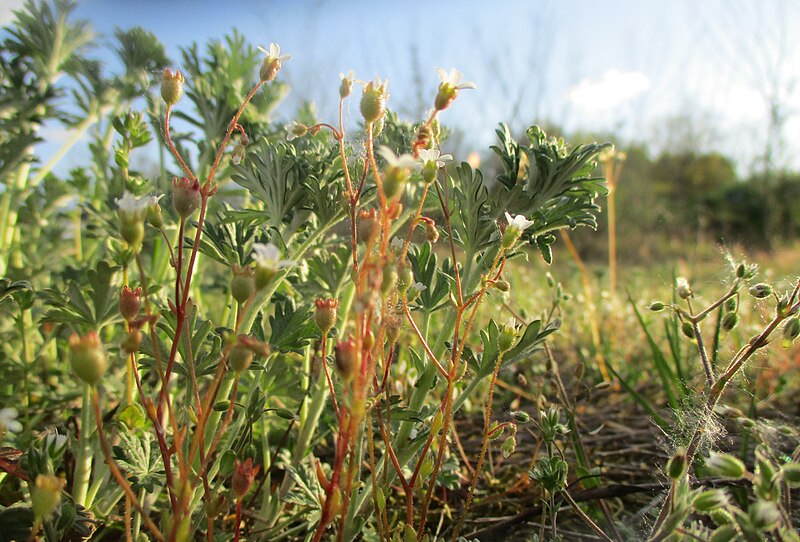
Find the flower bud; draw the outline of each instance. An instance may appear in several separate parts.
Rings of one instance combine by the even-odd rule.
[[[120,292],[119,297],[119,310],[125,320],[129,322],[135,319],[139,312],[141,307],[141,299],[142,289],[139,287],[132,289],[125,285]]]
[[[398,272],[396,267],[394,264],[388,263],[383,267],[382,272],[381,292],[384,296],[393,289],[397,283],[398,279]]]
[[[364,89],[360,103],[360,110],[367,124],[375,122],[383,118],[386,112],[386,100],[388,97],[386,90],[387,83],[379,80],[375,82],[370,81]]]
[[[182,97],[183,93],[184,75],[178,70],[173,74],[169,68],[168,68],[163,72],[161,86],[161,93],[163,101],[169,106],[174,106]]]
[[[138,352],[141,345],[142,339],[142,335],[140,329],[132,329],[126,336],[123,340],[120,346],[122,351],[128,355],[133,354]]]
[[[727,331],[731,331],[738,324],[739,318],[738,313],[734,312],[728,312],[723,318],[721,324],[723,330]]]
[[[374,345],[375,337],[371,329],[367,329],[365,334],[363,338],[363,351],[371,351]]]
[[[238,373],[247,370],[251,364],[254,358],[253,350],[239,341],[231,350],[229,356],[229,362],[231,369]]]
[[[235,265],[232,269],[233,275],[231,281],[231,293],[233,297],[239,304],[243,304],[255,293],[256,287],[254,279],[254,272],[252,268],[247,267],[243,268]]]
[[[781,514],[775,503],[763,500],[758,500],[749,507],[749,516],[753,526],[763,531],[768,531],[778,524],[781,518]]]
[[[185,177],[173,177],[173,188],[172,201],[173,207],[179,216],[184,219],[189,217],[197,210],[201,203],[200,185],[197,179],[191,180]]]
[[[253,466],[253,462],[251,458],[247,458],[243,463],[237,459],[234,464],[234,470],[231,482],[231,487],[234,495],[237,500],[241,499],[247,494],[254,482],[256,476],[260,470],[260,466]]]
[[[373,242],[376,238],[380,230],[380,225],[376,209],[360,209],[358,216],[358,231],[360,239],[367,243]]]
[[[337,315],[338,300],[330,298],[326,300],[320,298],[315,301],[316,310],[314,316],[314,320],[317,326],[320,330],[325,335],[335,326]]]
[[[652,303],[651,303],[649,307],[649,310],[654,312],[658,312],[662,311],[665,307],[665,303],[657,301]]]
[[[712,475],[725,478],[739,479],[743,477],[746,471],[743,463],[737,458],[729,454],[721,454],[713,453],[705,463],[705,467],[709,470]]]
[[[243,161],[246,156],[246,147],[240,143],[235,145],[233,150],[231,154],[231,163],[234,165],[239,165]]]
[[[511,288],[511,284],[507,281],[502,279],[499,279],[493,283],[494,288],[502,292],[509,292]]]
[[[61,491],[65,485],[66,481],[53,475],[39,474],[36,478],[31,493],[31,499],[32,507],[35,519],[39,521],[49,518],[57,509],[61,500]]]
[[[504,353],[508,351],[513,347],[517,337],[517,330],[514,319],[512,317],[507,323],[500,326],[498,338],[498,348],[501,353]]]
[[[730,542],[738,539],[740,532],[738,528],[733,524],[725,524],[720,526],[713,531],[708,539],[708,542]],[[714,511],[714,515],[720,515],[725,512],[718,510]]]
[[[388,165],[384,173],[384,177],[382,181],[382,185],[385,196],[389,201],[393,201],[399,199],[405,190],[411,172],[408,168]]]
[[[259,49],[266,54],[259,71],[260,81],[265,82],[274,80],[282,66],[282,62],[291,58],[291,55],[286,54],[281,56],[279,44],[271,43],[268,52],[259,46]]]
[[[686,473],[688,469],[687,457],[683,449],[679,449],[669,460],[667,464],[667,473],[670,479],[675,480],[681,479]]]
[[[750,295],[758,299],[762,299],[767,297],[772,294],[772,288],[768,285],[763,283],[759,283],[751,287],[749,291]]]
[[[147,208],[147,220],[150,225],[159,230],[163,229],[164,223],[162,212],[160,205],[158,203],[151,205]]]
[[[506,438],[501,447],[501,450],[504,458],[508,459],[507,458],[514,453],[517,444],[515,435],[511,434],[508,438]]]
[[[783,336],[782,345],[787,348],[789,347],[800,334],[800,321],[796,316],[787,320],[783,328]]]
[[[99,337],[94,330],[82,337],[74,333],[69,337],[70,357],[70,364],[75,375],[83,381],[91,385],[95,385],[100,379],[107,369],[107,356]]]
[[[794,462],[785,463],[781,468],[784,480],[788,483],[790,487],[797,487],[800,483],[800,463]]]
[[[692,504],[695,509],[700,512],[705,513],[727,506],[729,500],[727,495],[723,490],[715,489],[700,492],[693,500]]]
[[[399,317],[395,316],[388,316],[385,322],[385,334],[387,341],[389,345],[393,345],[398,339],[401,328],[401,321]]]
[[[691,288],[687,280],[682,277],[676,278],[676,292],[678,296],[682,299],[688,299],[692,297],[693,293]]]
[[[532,418],[527,412],[523,411],[514,411],[510,413],[512,419],[517,423],[522,424],[529,423]]]
[[[692,324],[687,321],[683,321],[681,325],[681,330],[684,335],[688,338],[693,339],[695,336],[694,328]]]
[[[353,377],[357,368],[358,356],[355,342],[352,337],[345,340],[341,341],[334,347],[334,358],[336,367],[339,373],[345,382],[349,382]]]
[[[397,290],[401,295],[406,293],[414,282],[414,278],[413,271],[410,265],[405,264],[400,267],[398,272],[397,285]]]
[[[439,232],[433,220],[426,220],[425,223],[426,239],[431,243],[436,243],[440,236]]]
[[[351,70],[347,75],[341,75],[341,83],[339,89],[340,98],[344,99],[350,96],[352,92],[354,75]]]

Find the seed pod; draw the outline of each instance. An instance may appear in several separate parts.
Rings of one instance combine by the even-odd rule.
[[[691,323],[687,321],[683,321],[681,326],[681,330],[683,334],[687,337],[691,339],[695,338],[695,334],[694,329]]]
[[[658,312],[662,311],[665,307],[665,304],[662,302],[655,301],[657,302],[650,303],[652,304],[649,306],[649,310],[654,312]]]
[[[185,177],[173,177],[173,188],[172,201],[173,207],[178,215],[185,219],[192,215],[199,207],[201,203],[200,185],[197,179],[191,180]]]
[[[320,330],[325,335],[334,327],[337,317],[338,300],[330,298],[326,300],[319,298],[315,301],[316,310],[315,311],[314,319],[317,326]]]
[[[387,200],[394,201],[398,199],[402,196],[410,176],[410,170],[404,167],[389,165],[384,172],[384,177],[382,183],[383,190]]]
[[[509,292],[511,288],[511,284],[507,281],[502,279],[498,279],[500,280],[495,281],[493,285],[498,290],[502,292]]]
[[[433,220],[425,221],[426,233],[426,237],[428,241],[432,243],[436,243],[440,236],[439,232]]]
[[[251,268],[244,268],[237,266],[233,266],[232,271],[233,274],[230,287],[232,296],[239,304],[243,304],[254,294],[256,289],[254,277],[254,270]]]
[[[237,343],[232,349],[229,355],[229,361],[231,369],[238,373],[247,370],[251,364],[254,358],[254,354],[252,350],[242,343]]]
[[[360,103],[360,110],[367,124],[375,122],[384,117],[386,110],[386,100],[388,97],[386,90],[386,83],[378,81],[374,82],[370,81],[364,89]]]
[[[401,321],[399,317],[393,316],[388,316],[385,322],[385,334],[387,341],[389,345],[393,345],[398,339],[401,327]]]
[[[501,325],[497,341],[498,341],[498,348],[500,352],[507,352],[513,347],[517,337],[517,329],[514,323],[513,319],[511,319],[508,324]]]
[[[778,524],[781,518],[781,514],[775,503],[763,500],[758,500],[749,507],[749,517],[754,526],[762,531],[768,531]]]
[[[184,75],[178,70],[173,74],[169,68],[168,68],[163,72],[161,84],[161,92],[162,98],[166,104],[170,106],[175,105],[182,97],[183,93]]]
[[[735,297],[732,297],[725,301],[724,308],[725,312],[735,312],[737,308],[737,304],[736,299]]]
[[[682,277],[676,278],[676,291],[678,296],[682,299],[688,299],[693,296],[693,292],[687,280]]]
[[[71,354],[70,358],[70,362],[73,372],[83,381],[91,385],[95,385],[100,379],[107,369],[107,356],[99,337],[94,330],[82,337],[73,333],[69,340],[69,345]]]
[[[800,320],[796,316],[787,320],[783,328],[783,338],[784,346],[789,345],[800,335]]]
[[[142,335],[140,329],[132,329],[121,343],[121,349],[124,353],[129,354],[137,353],[141,345],[142,339]]]
[[[160,205],[158,203],[151,205],[147,208],[147,220],[150,225],[159,230],[163,229],[164,223],[163,216]]]
[[[136,318],[141,308],[141,299],[142,289],[139,287],[132,289],[125,284],[119,294],[119,309],[125,320],[129,322]]]
[[[380,230],[380,226],[376,209],[360,209],[358,217],[358,228],[359,240],[369,243],[373,242],[377,237]]]
[[[260,469],[259,465],[253,466],[252,458],[248,458],[242,463],[237,459],[234,464],[234,472],[232,476],[231,485],[232,490],[237,500],[242,499],[250,489]]]
[[[718,509],[727,505],[729,501],[727,494],[723,490],[713,489],[711,490],[703,491],[694,498],[692,503],[695,509],[700,512],[705,513]]]
[[[414,278],[413,271],[410,266],[410,265],[406,264],[401,266],[398,273],[397,284],[397,289],[400,294],[405,294],[414,282]]]
[[[398,274],[396,266],[390,263],[384,266],[382,270],[381,292],[384,296],[393,289],[397,283],[398,279]]]
[[[36,478],[31,493],[31,501],[34,517],[39,521],[49,518],[57,509],[61,501],[61,491],[65,485],[66,481],[53,475],[39,474]]]

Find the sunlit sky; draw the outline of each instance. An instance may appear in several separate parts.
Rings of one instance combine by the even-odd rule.
[[[742,174],[751,171],[764,147],[767,131],[767,95],[775,89],[787,120],[782,134],[787,146],[781,159],[796,168],[800,161],[792,157],[800,141],[800,34],[800,4],[771,0],[564,1],[427,1],[386,2],[317,0],[312,2],[79,0],[78,15],[91,21],[96,31],[110,37],[116,27],[142,26],[160,37],[173,61],[180,60],[180,46],[222,37],[236,27],[255,45],[276,42],[293,56],[280,75],[292,85],[292,93],[277,115],[288,122],[302,99],[314,100],[322,120],[333,119],[338,102],[339,73],[352,69],[362,81],[378,76],[389,79],[390,106],[411,121],[431,104],[438,80],[435,67],[457,68],[479,88],[462,92],[455,105],[443,114],[442,121],[463,130],[468,147],[483,148],[493,143],[495,124],[504,120],[518,130],[537,122],[558,124],[571,131],[615,132],[624,141],[644,141],[655,147],[688,145],[694,137],[704,150],[720,150],[736,159]],[[18,0],[0,0],[0,19],[6,25]],[[667,122],[678,115],[692,118],[692,122]],[[359,113],[354,102],[350,115]]]

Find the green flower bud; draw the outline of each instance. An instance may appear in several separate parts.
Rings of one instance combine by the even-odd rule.
[[[337,317],[338,300],[330,298],[326,300],[319,298],[315,301],[316,312],[315,310],[314,320],[317,326],[320,330],[325,335],[334,327]]]
[[[241,144],[236,144],[231,154],[231,163],[234,165],[239,165],[243,161],[246,156],[246,147]]]
[[[61,491],[65,485],[66,481],[53,475],[39,474],[36,478],[33,486],[31,490],[31,501],[35,519],[41,521],[50,517],[56,510],[59,506],[61,501]]]
[[[231,369],[238,373],[247,370],[251,364],[254,358],[254,353],[249,347],[241,343],[237,343],[231,350],[229,356],[229,362]]]
[[[800,321],[796,316],[787,320],[783,328],[783,336],[782,345],[786,348],[790,347],[794,341],[800,334]]]
[[[354,75],[351,70],[347,75],[340,74],[341,78],[341,83],[339,89],[340,98],[344,99],[350,96],[352,92]]]
[[[729,500],[727,495],[723,490],[714,489],[701,492],[695,497],[692,504],[697,511],[704,513],[706,513],[728,505]]]
[[[657,302],[650,303],[652,304],[649,306],[649,310],[654,312],[658,312],[663,310],[665,308],[665,304],[662,302],[655,301]]]
[[[178,70],[173,74],[169,68],[168,68],[163,72],[161,84],[161,92],[162,98],[167,105],[171,106],[175,105],[182,97],[183,93],[184,75]]]
[[[360,110],[367,124],[375,122],[384,117],[386,110],[386,100],[388,96],[386,89],[387,83],[378,80],[374,82],[370,81],[364,89],[360,103]]]
[[[256,288],[253,269],[234,266],[232,270],[233,275],[231,281],[231,293],[234,299],[240,304],[244,304],[255,292]]]
[[[738,313],[734,312],[728,312],[723,318],[721,324],[722,329],[726,331],[730,331],[735,328],[738,323],[739,319]]]
[[[82,337],[73,333],[69,340],[70,354],[70,364],[75,375],[83,381],[91,385],[95,385],[105,373],[108,364],[107,360],[107,356],[99,337],[94,330]]]
[[[503,353],[508,351],[513,347],[516,340],[518,331],[513,318],[510,318],[508,323],[500,326],[498,338],[498,350]]]
[[[153,205],[150,205],[147,210],[147,220],[150,224],[150,225],[159,230],[163,229],[164,223],[162,212],[160,205],[157,203]]]
[[[784,464],[781,468],[781,471],[784,479],[791,487],[795,487],[800,486],[800,463],[794,462]]]
[[[140,329],[132,329],[126,336],[123,340],[121,344],[121,349],[124,353],[129,354],[137,353],[141,345],[142,339],[142,335]]]
[[[403,194],[410,176],[410,170],[404,167],[399,167],[390,165],[385,169],[382,185],[385,196],[390,201],[398,200]]]
[[[509,292],[511,288],[511,284],[508,281],[500,279],[494,282],[494,287],[498,290],[502,292]]]
[[[775,527],[780,520],[781,516],[780,512],[775,503],[762,500],[758,500],[749,507],[749,516],[753,526],[762,531],[767,531]]]
[[[376,209],[360,209],[358,216],[358,228],[359,240],[369,243],[373,242],[377,237],[380,231],[380,225]]]
[[[677,450],[675,454],[670,458],[667,464],[667,473],[670,479],[675,480],[681,479],[686,473],[688,469],[688,461],[684,450],[682,448]]]
[[[682,277],[676,278],[676,291],[678,296],[682,299],[688,299],[693,297],[693,292],[687,280]]]
[[[397,289],[400,294],[405,294],[414,283],[414,278],[413,271],[410,265],[405,264],[400,267],[398,274],[397,283]]]
[[[172,201],[173,207],[179,216],[185,219],[192,215],[199,207],[201,203],[200,185],[197,179],[191,180],[185,177],[173,177],[173,188]]]
[[[738,539],[739,533],[738,529],[732,524],[726,524],[719,527],[713,531],[709,539],[709,542],[731,542]]]
[[[760,283],[751,287],[749,291],[750,295],[758,299],[762,299],[767,297],[772,294],[772,287],[764,283]]]
[[[681,326],[681,330],[684,335],[688,338],[693,339],[695,336],[693,325],[687,321],[683,321]]]
[[[744,464],[737,458],[729,454],[722,454],[712,453],[705,463],[705,467],[709,470],[712,475],[726,478],[739,479],[743,477],[746,470]]]

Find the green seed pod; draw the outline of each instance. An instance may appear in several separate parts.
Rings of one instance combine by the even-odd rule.
[[[734,312],[731,312],[724,315],[721,324],[722,329],[726,331],[730,331],[735,328],[738,323],[739,319],[738,313]]]
[[[775,527],[780,520],[781,515],[775,503],[762,500],[758,500],[749,507],[749,516],[753,526],[762,531],[767,531]]]
[[[341,341],[334,347],[334,358],[336,367],[339,373],[345,382],[349,382],[355,374],[357,367],[358,357],[355,342],[351,337],[346,340]]]
[[[662,302],[657,301],[650,304],[649,309],[650,311],[657,312],[661,311],[665,308],[665,304]]]
[[[800,320],[796,316],[787,320],[783,328],[783,343],[784,347],[789,347],[800,334]]]
[[[743,477],[746,470],[744,464],[737,458],[729,454],[722,454],[712,453],[710,457],[705,461],[705,466],[713,475],[725,478],[739,479]]]
[[[162,98],[166,104],[170,106],[175,105],[182,97],[183,93],[184,75],[178,70],[173,74],[169,68],[168,68],[163,72],[161,84],[161,92]]]
[[[745,275],[747,270],[745,264],[741,263],[737,265],[735,274],[737,278],[744,278]]]
[[[431,219],[431,221],[425,221],[426,235],[427,240],[431,243],[436,243],[440,236],[438,229],[437,229],[435,224]]]
[[[498,338],[498,348],[500,352],[507,352],[513,347],[517,337],[517,329],[512,318],[508,324],[501,325],[500,328]]]
[[[120,232],[121,236],[134,251],[139,252],[145,235],[144,224],[140,221],[133,221],[121,220],[120,225]]]
[[[683,321],[681,326],[681,330],[684,335],[688,338],[692,339],[696,336],[695,335],[694,329],[691,323],[687,321]]]
[[[61,492],[66,482],[62,479],[55,476],[43,474],[39,474],[36,478],[31,493],[31,501],[34,517],[39,521],[49,518],[58,508],[61,501]]]
[[[384,296],[393,289],[397,283],[398,279],[398,274],[397,269],[395,265],[390,263],[384,266],[382,272],[381,292]]]
[[[710,542],[731,542],[738,539],[739,535],[739,532],[735,525],[731,524],[725,524],[714,530],[708,540]]]
[[[686,474],[688,467],[687,458],[684,450],[682,448],[677,450],[675,454],[670,459],[667,464],[667,473],[671,480],[679,480]]]
[[[749,291],[750,295],[758,299],[762,299],[767,297],[772,294],[772,287],[764,283],[760,283],[751,287]]]
[[[400,198],[404,191],[410,176],[410,170],[404,167],[399,167],[390,165],[385,169],[382,185],[385,196],[390,201],[394,201]]]
[[[737,307],[736,297],[732,297],[725,301],[724,308],[725,312],[735,312]]]
[[[231,269],[233,274],[230,287],[233,298],[240,304],[244,304],[255,292],[256,288],[253,269],[249,268],[243,268],[235,266]]]
[[[494,286],[496,289],[502,292],[509,292],[511,288],[511,284],[508,281],[500,279],[500,280],[495,281]]]
[[[140,329],[132,329],[127,335],[121,344],[121,349],[124,353],[129,354],[138,353],[142,340],[142,335]]]
[[[251,364],[254,358],[254,354],[252,350],[245,345],[238,342],[232,349],[229,355],[229,361],[231,369],[238,373],[247,370]]]
[[[147,210],[147,220],[150,225],[159,230],[163,229],[164,223],[162,211],[160,205],[156,203],[156,204],[149,206]]]

